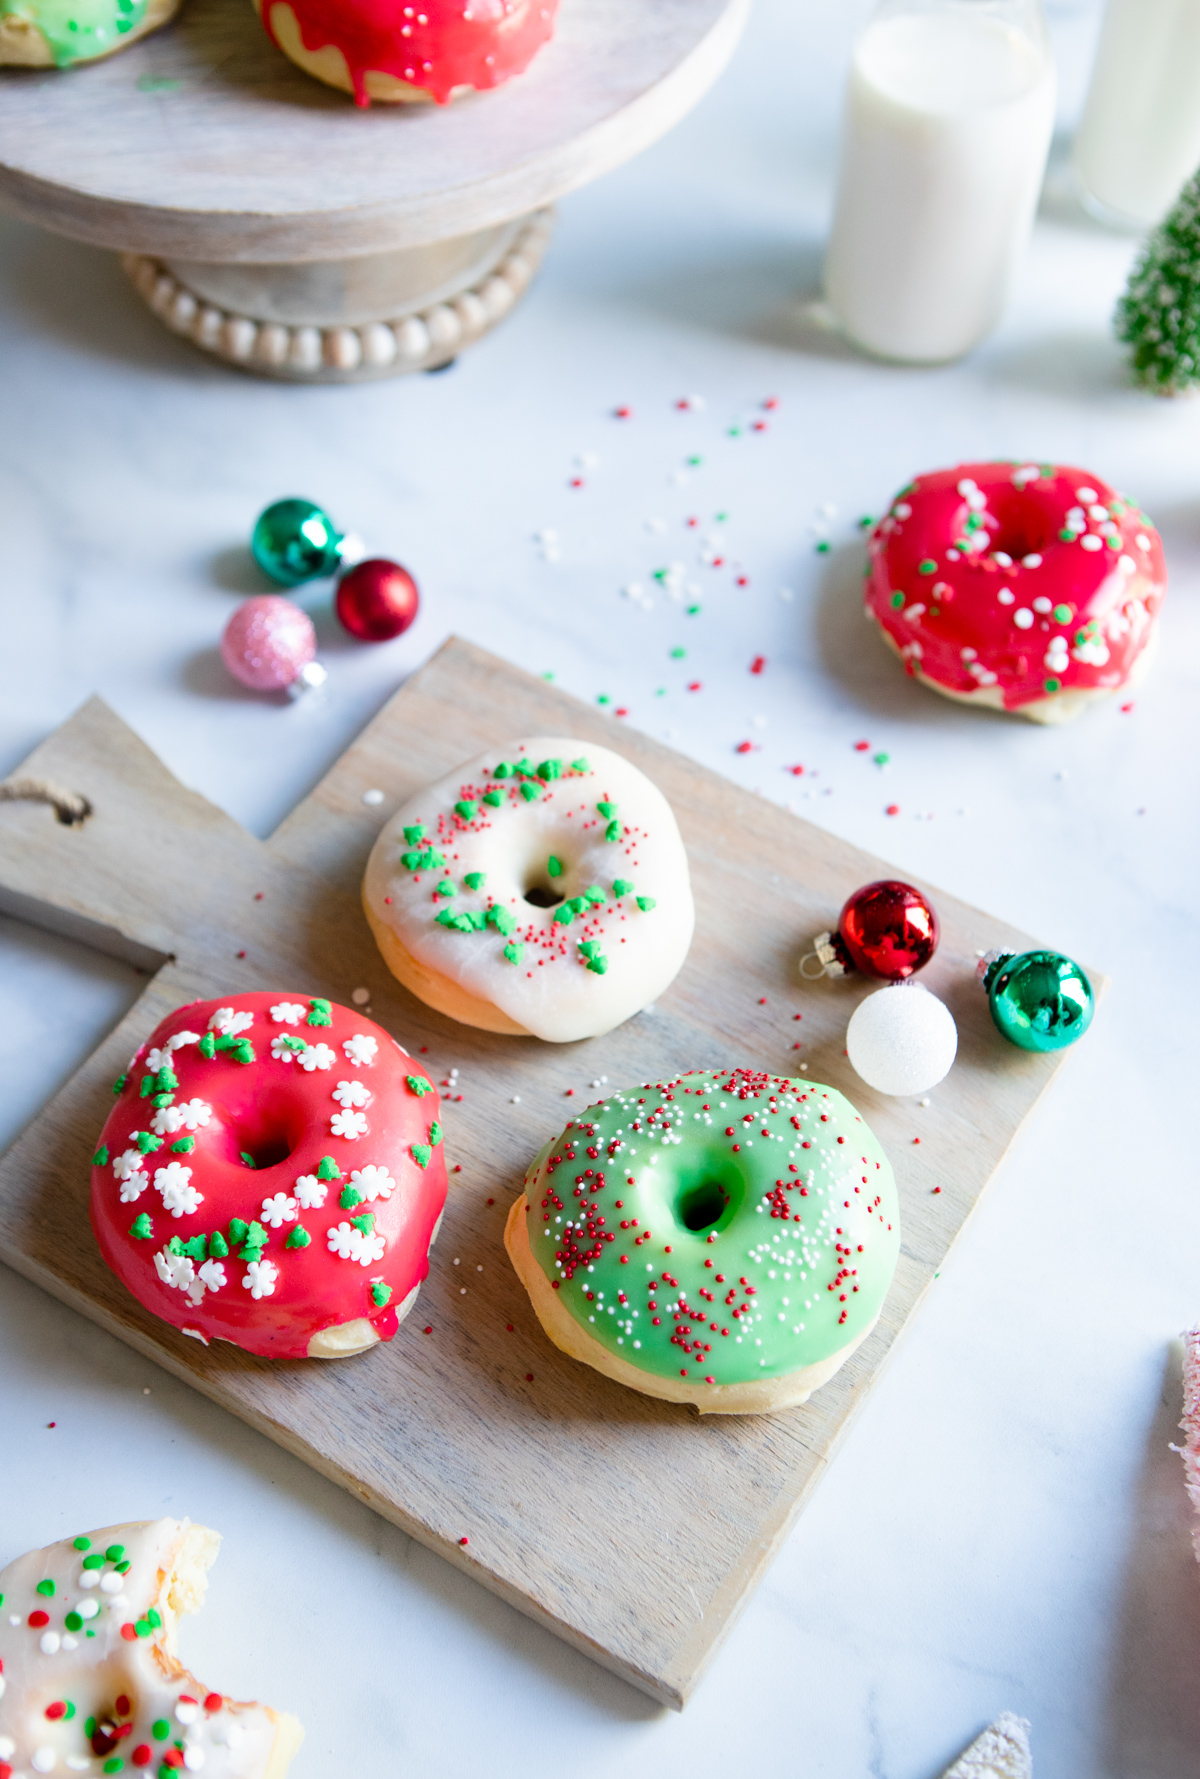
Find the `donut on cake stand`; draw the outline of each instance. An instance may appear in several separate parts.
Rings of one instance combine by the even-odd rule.
[[[507,315],[535,274],[550,233],[553,200],[632,158],[677,123],[713,84],[731,56],[750,5],[742,0],[562,0],[554,34],[526,71],[495,91],[465,96],[452,104],[355,107],[280,56],[246,0],[193,0],[171,28],[65,80],[52,72],[0,71],[0,207],[56,232],[118,251],[138,291],[165,324],[217,358],[256,374],[302,381],[353,381],[443,366]]]

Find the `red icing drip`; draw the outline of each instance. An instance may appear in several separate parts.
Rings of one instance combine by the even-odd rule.
[[[558,0],[423,0],[422,4],[406,4],[404,0],[290,0],[304,47],[312,54],[331,44],[344,54],[353,84],[355,102],[362,107],[371,103],[364,84],[368,72],[386,73],[429,94],[439,104],[447,104],[457,88],[490,89],[523,72],[537,52],[552,35]],[[274,41],[270,18],[272,0],[263,0],[263,20]]]
[[[1167,582],[1161,542],[1148,520],[1109,485],[1084,470],[1061,465],[1035,478],[1013,463],[973,463],[926,475],[900,495],[872,535],[865,603],[905,658],[909,670],[957,694],[998,687],[1009,710],[1070,689],[1119,689],[1149,641]],[[961,550],[960,542],[987,538],[985,548]],[[1038,566],[1023,565],[1030,555],[1043,558]],[[978,494],[958,491],[972,482]],[[1108,519],[1092,512],[1106,507]],[[1082,501],[1080,489],[1096,498]]]
[[[100,1137],[109,1160],[92,1168],[90,1219],[105,1261],[142,1305],[178,1329],[194,1329],[266,1357],[303,1358],[312,1334],[336,1324],[367,1317],[384,1341],[397,1332],[396,1308],[428,1274],[428,1247],[448,1190],[443,1144],[433,1145],[424,1170],[412,1156],[411,1145],[429,1145],[430,1126],[440,1117],[440,1098],[420,1061],[401,1052],[386,1031],[356,1011],[332,1004],[330,1026],[276,1024],[269,1008],[283,1001],[309,1005],[301,993],[237,994],[183,1006],[165,1020],[139,1052]],[[293,1197],[298,1176],[315,1175],[326,1156],[334,1158],[342,1177],[328,1182],[324,1206],[298,1210],[294,1220],[266,1229],[263,1257],[279,1268],[272,1293],[256,1299],[241,1283],[249,1268],[233,1249],[222,1260],[227,1283],[192,1303],[187,1292],[161,1281],[153,1257],[175,1236],[182,1242],[220,1230],[228,1241],[230,1219],[261,1220],[263,1201],[281,1192]],[[169,1062],[179,1080],[174,1105],[199,1098],[212,1108],[209,1124],[165,1135],[144,1160],[145,1188],[135,1200],[123,1202],[111,1161],[136,1145],[132,1133],[152,1131],[153,1098],[140,1096],[148,1048],[161,1048],[176,1031],[204,1032],[219,1006],[255,1015],[246,1032],[256,1060],[242,1064],[227,1050],[207,1059],[193,1043],[174,1051]],[[328,1247],[328,1229],[368,1212],[374,1216],[373,1234],[384,1238],[384,1253],[365,1267]],[[357,1082],[369,1091],[366,1133],[354,1139],[333,1135],[330,1121],[340,1108],[332,1093],[340,1081]],[[191,1169],[190,1185],[204,1196],[193,1212],[172,1217],[154,1183],[155,1170],[173,1161]],[[336,1058],[330,1069],[308,1071],[271,1055],[272,1040],[283,1035],[330,1047]],[[397,1184],[390,1195],[343,1207],[339,1201],[354,1169],[383,1166]],[[374,1061],[355,1068],[342,1047],[356,1033],[376,1039]],[[141,1212],[150,1215],[152,1238],[137,1239],[130,1228]],[[381,1311],[371,1298],[376,1279],[392,1289],[389,1305]],[[307,1248],[287,1248],[287,1237],[300,1227],[311,1237]],[[186,1135],[195,1139],[191,1151],[173,1151],[171,1144]],[[409,1076],[429,1083],[429,1091],[418,1095],[406,1084]],[[256,1152],[263,1165],[250,1169],[241,1154]]]

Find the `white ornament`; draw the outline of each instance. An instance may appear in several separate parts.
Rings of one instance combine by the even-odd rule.
[[[957,1029],[949,1011],[942,1002],[918,983],[908,982],[886,987],[868,995],[852,1015],[845,1038],[850,1063],[868,1085],[887,1095],[916,1095],[927,1091],[947,1076],[957,1051]]]

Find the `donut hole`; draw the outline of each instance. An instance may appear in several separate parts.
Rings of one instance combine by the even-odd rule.
[[[221,1146],[227,1160],[259,1170],[275,1168],[288,1159],[300,1145],[312,1123],[311,1109],[307,1114],[295,1104],[291,1096],[275,1093],[226,1108],[221,1135]]]
[[[730,1194],[720,1180],[704,1179],[686,1187],[678,1194],[675,1209],[677,1220],[690,1231],[697,1233],[708,1231],[721,1221],[730,1203]]]
[[[525,901],[537,909],[548,909],[558,906],[566,897],[549,883],[534,882],[523,891]]]
[[[1014,489],[989,492],[988,504],[993,523],[989,528],[991,551],[1005,553],[1017,561],[1030,554],[1043,552],[1057,537],[1057,526],[1051,514],[1043,510],[1037,498],[1028,491],[1021,493]],[[969,510],[965,506],[959,518],[960,527],[964,523]]]

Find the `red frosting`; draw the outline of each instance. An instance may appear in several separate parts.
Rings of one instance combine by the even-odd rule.
[[[1167,581],[1160,538],[1144,514],[1091,472],[1064,466],[994,462],[969,464],[923,476],[902,491],[870,537],[866,605],[899,649],[910,671],[955,694],[998,689],[1008,710],[1075,689],[1115,690],[1123,685],[1149,640]]]
[[[425,0],[420,4],[405,4],[400,0],[290,0],[305,49],[314,53],[331,44],[344,53],[358,105],[370,104],[364,83],[367,72],[384,72],[429,94],[440,105],[448,102],[457,88],[489,89],[523,72],[536,53],[552,35],[558,0]],[[262,0],[263,19],[274,41],[270,17],[272,0]]]
[[[186,1004],[162,1022],[122,1077],[93,1162],[90,1218],[105,1261],[142,1304],[169,1324],[270,1357],[304,1357],[313,1334],[332,1326],[366,1317],[383,1340],[397,1331],[396,1310],[428,1273],[428,1249],[446,1198],[447,1176],[438,1117],[440,1100],[425,1070],[377,1024],[348,1008],[294,994],[254,993]]]

